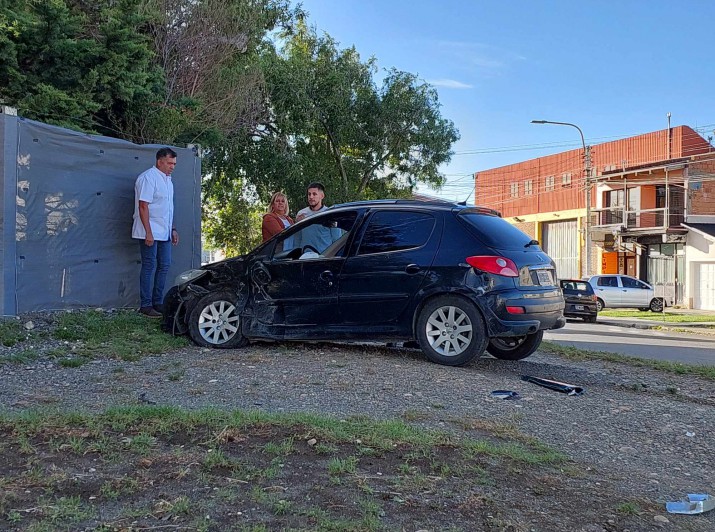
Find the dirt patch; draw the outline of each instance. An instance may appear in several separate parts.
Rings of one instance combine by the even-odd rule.
[[[95,417],[85,421],[58,418],[2,424],[3,460],[0,471],[4,486],[0,501],[4,529],[138,530],[164,527],[201,530],[261,529],[270,530],[578,530],[589,521],[604,530],[645,530],[651,524],[645,515],[654,510],[647,501],[625,501],[614,485],[601,482],[597,475],[543,448],[479,433],[422,444],[406,442],[397,437],[376,441],[369,436],[376,429],[362,420],[363,428],[352,426],[350,432],[365,431],[365,439],[332,436],[317,426],[262,423],[240,427],[198,424],[176,430],[157,429],[163,419],[171,423],[171,416],[147,408],[133,427],[122,426],[118,418],[112,424]],[[583,488],[590,485],[589,502],[583,505]],[[603,523],[603,511],[613,514]],[[578,508],[579,512],[566,512],[565,508]]]
[[[62,365],[52,333],[53,319],[36,323],[42,334],[0,349],[6,363],[0,364],[0,530],[137,530],[141,529],[238,530],[389,530],[638,531],[667,530],[702,532],[715,530],[715,511],[690,517],[665,513],[665,502],[693,493],[715,493],[713,466],[708,458],[715,453],[715,440],[709,436],[715,421],[715,394],[711,380],[596,360],[573,361],[539,352],[521,362],[507,362],[485,357],[467,368],[449,368],[428,363],[418,351],[379,346],[323,344],[256,344],[240,350],[212,350],[189,347],[148,356],[118,357],[104,351],[88,356],[80,367]],[[522,374],[570,382],[586,389],[584,396],[571,397],[521,381]],[[441,438],[414,440],[394,431],[403,425]],[[521,401],[494,399],[489,392],[499,389],[519,391]],[[234,426],[233,416],[280,416],[284,417]],[[325,425],[353,428],[346,434],[326,436]],[[141,427],[125,421],[138,413],[145,417]],[[194,414],[191,424],[166,421]]]

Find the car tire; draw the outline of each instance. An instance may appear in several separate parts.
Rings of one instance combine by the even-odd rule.
[[[605,305],[602,299],[598,298],[597,299],[596,305],[597,307],[597,312],[601,312],[605,307]]]
[[[460,366],[465,365],[482,355],[488,341],[484,320],[474,304],[463,298],[456,296],[440,296],[427,302],[418,315],[416,326],[416,338],[422,351],[430,361],[443,365],[454,366]]]
[[[653,312],[663,312],[664,310],[664,302],[662,298],[653,298],[650,303],[649,309]]]
[[[241,332],[241,325],[237,307],[237,296],[229,291],[216,291],[205,295],[194,306],[189,316],[189,335],[195,343],[203,347],[222,348],[235,348],[245,346],[248,342]]]
[[[490,339],[486,349],[490,354],[496,358],[503,360],[520,360],[529,356],[535,352],[541,344],[543,337],[543,331],[540,330],[534,333],[519,337],[494,338]]]
[[[596,323],[597,321],[597,316],[588,316],[583,318],[586,323]]]

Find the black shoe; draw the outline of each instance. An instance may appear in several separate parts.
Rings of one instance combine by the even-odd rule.
[[[161,304],[157,304],[153,305],[154,310],[155,310],[161,314],[163,314],[163,305]]]
[[[141,307],[138,312],[150,318],[161,318],[162,314],[161,313],[156,311],[153,307]]]

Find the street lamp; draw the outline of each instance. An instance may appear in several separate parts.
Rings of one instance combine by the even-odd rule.
[[[584,136],[580,127],[572,123],[561,122],[542,120],[532,120],[531,123],[536,124],[549,124],[569,126],[577,129],[581,138],[584,156],[585,192],[586,212],[585,231],[586,235],[585,240],[585,262],[584,275],[589,277],[591,266],[591,168],[591,159],[590,146],[586,147]]]

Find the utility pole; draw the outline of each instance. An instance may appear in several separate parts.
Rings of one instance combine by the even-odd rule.
[[[585,172],[585,200],[586,204],[585,237],[585,261],[584,276],[591,276],[592,245],[591,234],[591,198],[592,176],[592,169],[591,146],[586,146],[584,141],[585,162],[584,160]]]
[[[573,127],[577,129],[580,135],[583,149],[584,165],[585,197],[585,207],[586,211],[585,220],[585,255],[584,259],[585,265],[582,267],[584,276],[591,276],[591,257],[592,253],[591,238],[591,201],[592,169],[591,146],[586,146],[584,136],[580,127],[575,124],[571,123],[542,120],[532,120],[531,123],[538,124],[544,124],[563,125]]]

